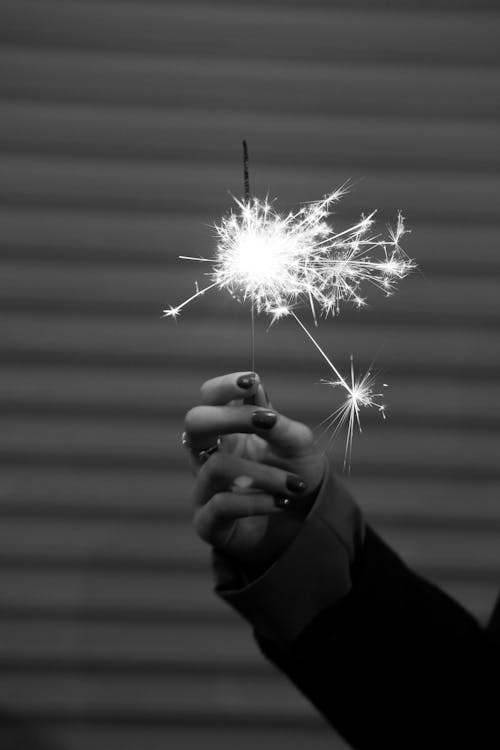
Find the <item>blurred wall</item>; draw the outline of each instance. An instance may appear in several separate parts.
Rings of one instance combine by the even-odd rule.
[[[363,436],[356,436],[350,481],[369,519],[414,567],[442,585],[484,621],[500,579],[500,522],[498,449],[500,352],[498,348],[499,192],[498,5],[491,0],[358,0],[163,2],[156,0],[3,0],[0,12],[0,216],[2,335],[0,534],[0,707],[38,723],[42,734],[65,750],[160,748],[344,748],[303,699],[258,656],[247,627],[212,596],[207,550],[192,533],[187,499],[190,481],[179,439],[184,411],[196,401],[200,382],[216,373],[250,368],[248,312],[225,295],[207,295],[187,309],[177,323],[159,318],[164,307],[190,296],[201,269],[177,256],[209,253],[214,240],[210,227],[242,192],[240,142],[250,141],[252,192],[277,196],[284,209],[318,197],[352,177],[356,185],[339,207],[336,221],[346,223],[377,207],[382,224],[402,209],[412,230],[405,247],[421,267],[391,299],[372,294],[370,307],[321,324],[317,338],[344,368],[352,351],[361,370],[375,358],[387,389],[388,420],[366,413]],[[266,321],[257,322],[257,367],[280,409],[314,425],[336,407],[335,394],[315,384],[329,373],[292,321],[283,321],[266,333]],[[341,466],[342,444],[333,447],[334,460]]]

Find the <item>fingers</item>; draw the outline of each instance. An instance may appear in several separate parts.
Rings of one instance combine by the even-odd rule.
[[[253,397],[257,394],[259,383],[258,374],[249,372],[237,372],[216,377],[205,382],[201,387],[201,403],[207,405],[223,405],[233,400]]]
[[[202,404],[211,405],[221,405],[229,403],[230,401],[243,399],[244,402],[253,404],[264,407],[268,405],[268,398],[257,374],[252,372],[238,372],[217,377],[207,381],[202,385],[200,391]]]
[[[188,412],[185,419],[185,430],[189,437],[189,441],[195,450],[200,450],[207,446],[214,444],[219,436],[240,433],[255,434],[261,437],[269,443],[277,453],[289,457],[300,455],[312,445],[313,439],[312,431],[305,425],[269,409],[257,408],[252,405],[244,404],[240,406],[196,406]]]
[[[194,487],[192,499],[196,507],[204,506],[215,494],[231,489],[235,493],[247,497],[247,493],[256,500],[263,492],[273,497],[294,497],[298,499],[307,492],[307,484],[298,476],[281,469],[239,457],[230,454],[216,453],[207,461],[201,469]],[[258,513],[270,512],[275,505],[274,500],[271,507],[268,502],[264,509],[259,500]],[[248,515],[244,511],[242,500],[239,516]]]
[[[244,518],[250,518],[256,516],[267,516],[282,513],[282,508],[277,507],[272,496],[260,493],[250,494],[237,494],[226,492],[216,494],[209,502],[197,510],[194,517],[194,527],[199,536],[205,541],[218,548],[223,548],[228,546],[238,526],[237,522]]]

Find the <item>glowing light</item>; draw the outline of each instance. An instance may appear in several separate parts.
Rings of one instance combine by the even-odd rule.
[[[268,314],[273,322],[289,308],[306,305],[310,307],[315,324],[319,313],[325,316],[338,314],[343,300],[362,308],[367,302],[359,290],[364,283],[372,284],[388,295],[393,292],[396,283],[416,267],[399,245],[405,232],[403,215],[398,214],[396,228],[389,227],[387,238],[369,234],[374,222],[374,213],[360,219],[356,225],[337,233],[327,221],[331,206],[347,192],[347,187],[343,186],[319,201],[304,205],[296,213],[280,214],[267,199],[263,202],[255,198],[245,202],[235,199],[238,211],[232,211],[214,227],[218,241],[213,258],[180,256],[186,259],[210,264],[211,268],[206,274],[212,282],[176,307],[170,306],[163,314],[174,318],[183,307],[212,288],[226,290],[236,299],[242,302],[249,301],[256,312]]]
[[[383,393],[374,393],[375,385],[375,378],[369,370],[359,378],[355,378],[353,359],[351,354],[351,382],[347,391],[348,395],[342,404],[322,421],[319,426],[325,425],[323,433],[332,429],[332,440],[345,426],[347,435],[344,457],[344,470],[350,468],[354,430],[356,426],[361,433],[360,411],[361,407],[367,408],[376,407],[385,420],[385,405],[378,400],[383,398]],[[345,387],[343,380],[321,379],[321,383],[334,388],[341,386]],[[384,383],[384,387],[388,386]]]
[[[352,358],[350,383],[343,377],[293,310],[306,306],[311,310],[313,321],[317,325],[318,314],[336,316],[343,302],[351,303],[360,308],[367,304],[361,288],[368,284],[374,286],[388,295],[392,294],[398,282],[416,267],[399,243],[406,232],[403,215],[398,212],[396,226],[387,228],[386,237],[372,232],[375,212],[361,218],[356,224],[337,233],[328,219],[331,207],[348,191],[346,184],[318,201],[305,204],[294,213],[280,214],[268,200],[261,201],[255,198],[242,201],[235,199],[237,210],[232,210],[214,228],[218,242],[212,258],[181,256],[181,258],[211,265],[205,274],[211,283],[201,289],[196,285],[194,294],[177,306],[169,306],[163,314],[176,320],[185,306],[211,289],[226,290],[236,301],[250,303],[252,312],[263,313],[269,316],[271,325],[286,316],[292,316],[319,351],[337,378],[321,381],[332,387],[342,387],[347,393],[344,403],[321,423],[334,428],[334,435],[346,424],[347,435],[344,465],[350,464],[354,426],[361,430],[360,411],[361,407],[376,407],[384,414],[384,406],[379,401],[381,394],[374,392],[374,379],[369,371],[359,379],[355,379]]]
[[[336,437],[340,430],[346,426],[346,443],[344,457],[344,470],[350,467],[352,451],[352,444],[355,425],[362,432],[360,417],[360,407],[376,407],[385,419],[385,405],[377,400],[384,395],[380,393],[374,393],[375,378],[369,369],[359,380],[355,378],[353,359],[351,354],[351,382],[344,378],[334,364],[299,318],[292,312],[291,314],[319,352],[337,378],[335,380],[323,378],[320,382],[334,388],[341,387],[348,393],[344,402],[321,422],[318,427],[325,425],[322,435],[332,428],[332,440]],[[387,387],[386,382],[382,386]]]

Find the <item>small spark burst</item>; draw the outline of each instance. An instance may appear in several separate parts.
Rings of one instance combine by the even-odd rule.
[[[416,267],[401,246],[401,240],[406,233],[403,214],[398,213],[395,227],[389,226],[386,237],[373,232],[375,212],[361,217],[357,224],[337,233],[328,220],[332,208],[348,191],[348,185],[344,185],[319,200],[305,204],[295,212],[280,214],[268,199],[262,201],[256,198],[234,199],[237,207],[214,226],[217,242],[213,258],[179,256],[183,259],[207,264],[211,267],[205,274],[210,284],[201,288],[195,283],[195,293],[177,306],[170,306],[163,311],[165,317],[178,318],[184,307],[210,290],[227,291],[237,302],[250,302],[252,313],[252,343],[254,311],[269,316],[271,325],[284,317],[292,316],[322,355],[337,378],[323,381],[332,387],[343,387],[347,394],[345,402],[322,423],[334,428],[334,436],[342,427],[348,426],[344,466],[350,463],[354,426],[360,429],[360,407],[376,407],[384,414],[384,406],[379,401],[381,394],[374,393],[374,381],[370,371],[356,381],[351,359],[351,383],[343,377],[296,314],[296,308],[308,306],[316,326],[319,314],[325,317],[338,315],[342,302],[352,303],[360,309],[367,304],[361,290],[369,283],[389,296],[395,290],[397,283]]]
[[[346,427],[346,441],[343,468],[350,470],[352,447],[355,426],[362,432],[360,413],[361,407],[376,407],[385,420],[385,405],[379,401],[383,394],[374,392],[375,386],[375,378],[370,369],[360,378],[355,378],[353,358],[351,354],[350,383],[344,378],[331,360],[299,318],[292,312],[291,314],[326,362],[336,377],[336,379],[322,379],[320,382],[333,388],[341,387],[346,391],[347,395],[343,403],[320,423],[317,427],[325,426],[320,438],[328,431],[332,430],[331,440],[335,439],[341,430]],[[383,383],[383,388],[387,387],[387,383]]]
[[[353,358],[351,354],[351,381],[347,390],[347,396],[342,404],[322,421],[319,426],[324,426],[323,434],[332,429],[332,440],[345,426],[347,435],[344,457],[344,469],[350,468],[354,432],[356,425],[360,433],[362,430],[360,415],[360,409],[375,407],[385,419],[385,404],[380,401],[383,397],[383,393],[375,393],[375,378],[370,369],[363,375],[357,378],[354,372]],[[345,388],[345,379],[334,380],[330,379],[322,379],[319,383],[335,388],[341,386]],[[387,387],[386,382],[382,386]]]

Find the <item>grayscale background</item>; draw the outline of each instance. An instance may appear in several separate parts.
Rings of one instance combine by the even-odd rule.
[[[257,652],[248,627],[212,595],[208,550],[191,531],[188,501],[190,478],[180,441],[183,413],[196,402],[200,382],[218,373],[250,369],[249,312],[224,294],[209,294],[186,310],[177,323],[160,319],[162,309],[189,296],[203,269],[177,256],[207,254],[215,244],[210,227],[242,192],[241,138],[250,145],[252,192],[263,198],[268,192],[284,209],[315,199],[352,177],[356,188],[341,202],[335,220],[341,227],[376,207],[382,225],[402,209],[412,230],[405,246],[421,267],[390,300],[373,293],[369,310],[344,309],[339,319],[322,322],[317,338],[343,369],[352,351],[361,370],[374,358],[387,388],[388,420],[365,413],[363,434],[356,436],[350,482],[369,520],[412,566],[442,586],[484,621],[500,580],[500,521],[498,444],[500,352],[498,347],[499,291],[499,10],[495,0],[251,0],[177,0],[4,0],[0,4],[0,280],[1,327],[0,622],[0,709],[17,720],[17,727],[2,724],[3,749],[24,732],[21,749],[104,750],[206,749],[339,750],[346,746],[303,699]],[[334,394],[316,383],[329,372],[293,321],[283,321],[266,333],[266,321],[257,321],[257,367],[279,409],[314,426],[338,403]],[[332,453],[340,468],[342,443]]]

